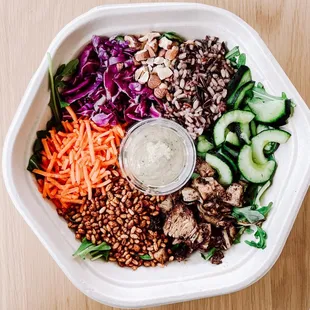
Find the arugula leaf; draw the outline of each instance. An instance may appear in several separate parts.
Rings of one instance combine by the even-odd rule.
[[[144,254],[146,255],[142,255],[139,257],[143,260],[152,260],[151,256],[148,254]]]
[[[76,72],[78,64],[79,64],[79,60],[78,59],[74,59],[70,61],[65,67],[62,71],[60,75],[63,77],[71,76],[72,74]]]
[[[60,65],[56,71],[55,76],[58,77],[56,76],[61,76],[63,72],[64,68],[65,70],[66,65],[65,64],[61,64],[63,65]]]
[[[30,157],[27,168],[27,170],[31,172],[35,169],[41,169],[40,165],[41,159],[41,157],[36,153],[34,154]]]
[[[119,35],[115,37],[115,41],[116,40],[120,42],[124,41],[124,36],[123,35]]]
[[[104,242],[98,245],[94,245],[93,243],[89,241],[85,238],[84,237],[80,246],[77,250],[73,255],[74,257],[78,256],[83,259],[85,259],[88,254],[92,255],[94,260],[100,258],[102,255],[103,257],[103,252],[108,251],[112,248]]]
[[[236,218],[239,221],[243,221],[241,220],[246,219],[250,224],[255,223],[261,220],[264,220],[265,218],[261,213],[256,210],[253,210],[251,206],[247,206],[249,207],[237,208],[233,208],[232,216]]]
[[[246,240],[245,243],[249,245],[250,246],[262,249],[264,249],[266,248],[266,244],[267,234],[262,228],[257,226],[257,230],[254,235],[255,238],[258,239],[258,242]]]
[[[197,173],[193,173],[191,177],[192,180],[193,178],[193,180],[198,178],[199,177],[201,176]]]
[[[249,227],[246,227],[244,232],[250,234],[254,232],[254,230]]]
[[[205,260],[210,260],[217,250],[216,248],[213,248],[209,250],[206,254],[205,256],[204,253],[201,253],[201,257]]]
[[[272,207],[273,203],[271,202],[266,206],[264,206],[256,210],[260,213],[266,218],[270,211]]]
[[[182,43],[186,40],[184,38],[174,32],[166,32],[161,36],[163,36],[170,40],[180,42],[178,43]]]
[[[76,256],[79,256],[84,250],[93,245],[92,243],[85,238],[83,238],[81,245],[79,247],[73,254],[74,258]]]
[[[47,55],[49,63],[49,79],[51,91],[51,98],[49,104],[49,105],[51,108],[53,116],[54,116],[57,123],[61,123],[61,117],[60,108],[57,102],[57,100],[55,90],[54,80],[52,62],[51,56],[48,52]]]
[[[241,242],[241,237],[245,231],[245,229],[246,229],[243,225],[239,230],[235,237],[234,242],[233,240],[233,244],[237,244]]]
[[[238,68],[241,66],[246,64],[246,54],[242,53],[238,58],[238,62],[237,64]]]
[[[60,101],[60,107],[63,108],[64,108],[70,105],[69,103],[68,105],[68,103],[64,101]]]
[[[239,46],[235,46],[234,48],[227,53],[226,52],[225,58],[231,60],[231,58],[235,57],[240,55]]]
[[[263,89],[265,88],[263,84],[260,82],[258,82],[257,87]]]

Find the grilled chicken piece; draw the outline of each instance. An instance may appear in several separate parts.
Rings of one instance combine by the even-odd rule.
[[[211,236],[211,225],[207,223],[203,223],[199,225],[199,232],[196,241],[197,242],[200,249],[205,250],[208,248],[210,242]]]
[[[202,200],[201,199],[199,192],[195,189],[191,187],[186,187],[182,189],[182,193],[183,201],[187,203],[192,203],[198,201]]]
[[[202,177],[195,179],[192,183],[192,187],[198,190],[198,191],[203,199],[204,200],[210,200],[216,198],[223,200],[224,196],[226,195],[225,190],[214,178],[210,177],[207,177],[203,178]]]
[[[159,263],[163,264],[168,261],[168,257],[169,258],[167,253],[165,249],[163,248],[161,248],[161,249],[154,253],[154,257]]]
[[[195,169],[200,176],[203,177],[213,177],[215,173],[215,170],[205,161],[199,158],[198,158],[196,162],[196,169]]]
[[[223,200],[224,202],[229,204],[235,207],[239,207],[242,205],[243,195],[244,189],[242,185],[238,183],[233,183],[227,188],[226,192],[226,196]]]
[[[185,206],[179,203],[174,207],[172,209],[167,216],[163,229],[165,235],[178,239],[184,240],[189,239],[194,236],[197,231],[198,227],[196,220],[194,219],[193,212]]]
[[[173,204],[172,197],[169,195],[166,199],[159,204],[159,206],[164,213],[166,213],[170,211],[173,207]]]

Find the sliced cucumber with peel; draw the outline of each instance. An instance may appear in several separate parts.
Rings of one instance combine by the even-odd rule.
[[[266,164],[268,161],[264,154],[264,149],[267,144],[271,142],[279,143],[282,144],[287,142],[291,135],[291,134],[283,130],[273,129],[269,129],[271,130],[265,130],[260,133],[252,139],[252,146],[251,144],[253,155],[253,159],[255,163],[262,165],[262,164]]]
[[[231,169],[228,164],[221,159],[214,155],[207,153],[205,159],[208,164],[217,171],[219,178],[218,177],[218,182],[224,186],[226,186],[230,185],[233,181],[233,173]]]
[[[237,147],[241,146],[240,145],[240,142],[237,134],[233,132],[229,131],[227,135],[226,134],[225,142],[227,142]]]
[[[239,123],[237,123],[235,129],[236,129],[236,133],[239,139],[242,144],[251,144],[251,139],[250,141],[251,134],[250,127],[249,123],[243,123],[245,124]]]
[[[273,160],[268,160],[266,164],[260,165],[254,162],[252,158],[252,150],[251,146],[244,145],[239,154],[238,159],[238,166],[241,173],[247,180],[253,183],[263,183],[269,181],[272,177],[276,169],[276,162]]]
[[[201,153],[205,153],[209,151],[214,148],[214,146],[211,142],[206,139],[208,138],[200,138],[199,136],[200,140],[198,140],[197,147],[197,151]]]
[[[242,123],[242,124],[251,122],[254,118],[255,116],[252,112],[239,110],[233,110],[222,115],[222,116],[217,122],[214,128],[213,135],[214,133],[214,141],[216,146],[218,146],[224,142],[225,140],[225,129],[232,123]]]

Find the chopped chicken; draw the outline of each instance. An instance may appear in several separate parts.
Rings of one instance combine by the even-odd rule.
[[[182,193],[183,201],[186,202],[192,202],[199,201],[201,198],[199,192],[195,189],[191,187],[186,187],[182,189]]]
[[[168,214],[163,228],[164,234],[177,239],[189,239],[197,232],[198,226],[196,220],[194,219],[193,212],[185,206],[179,203],[174,207],[172,209],[169,214]]]
[[[199,244],[199,248],[205,250],[208,248],[211,237],[211,225],[207,223],[203,223],[199,225],[199,234],[198,234],[196,242]]]
[[[172,197],[169,195],[166,199],[159,204],[159,206],[163,212],[167,213],[168,212],[172,209],[173,205]]]
[[[163,248],[161,248],[161,249],[154,253],[154,257],[159,263],[163,264],[168,261],[168,255],[165,249]]]
[[[225,198],[225,190],[214,178],[210,177],[204,177],[206,178],[199,177],[201,178],[197,178],[192,182],[192,186],[198,190],[203,200],[208,200],[216,198],[223,199],[224,196]]]
[[[227,188],[226,193],[226,197],[222,200],[225,202],[231,205],[236,207],[240,207],[242,205],[243,193],[243,187],[242,185],[237,183],[233,183]]]
[[[196,170],[198,174],[202,177],[213,177],[215,173],[215,170],[205,161],[199,158],[198,157],[196,164]]]

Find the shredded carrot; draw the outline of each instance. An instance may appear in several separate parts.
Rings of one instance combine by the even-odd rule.
[[[44,198],[50,198],[58,208],[68,209],[73,204],[81,204],[82,209],[86,199],[92,199],[94,189],[99,189],[103,195],[106,195],[105,186],[111,183],[110,177],[112,168],[115,169],[115,165],[118,166],[117,157],[121,140],[124,135],[124,130],[121,125],[113,126],[100,127],[91,121],[86,119],[78,119],[71,107],[67,107],[67,111],[71,116],[74,122],[62,121],[63,130],[57,132],[55,128],[50,129],[50,137],[42,139],[43,150],[41,152],[42,157],[41,165],[41,169],[34,169],[33,173],[43,176],[44,178],[38,180],[38,189]]]
[[[77,117],[75,113],[71,107],[69,106],[67,106],[66,109],[68,113],[69,113],[73,120],[74,121],[78,121]]]

